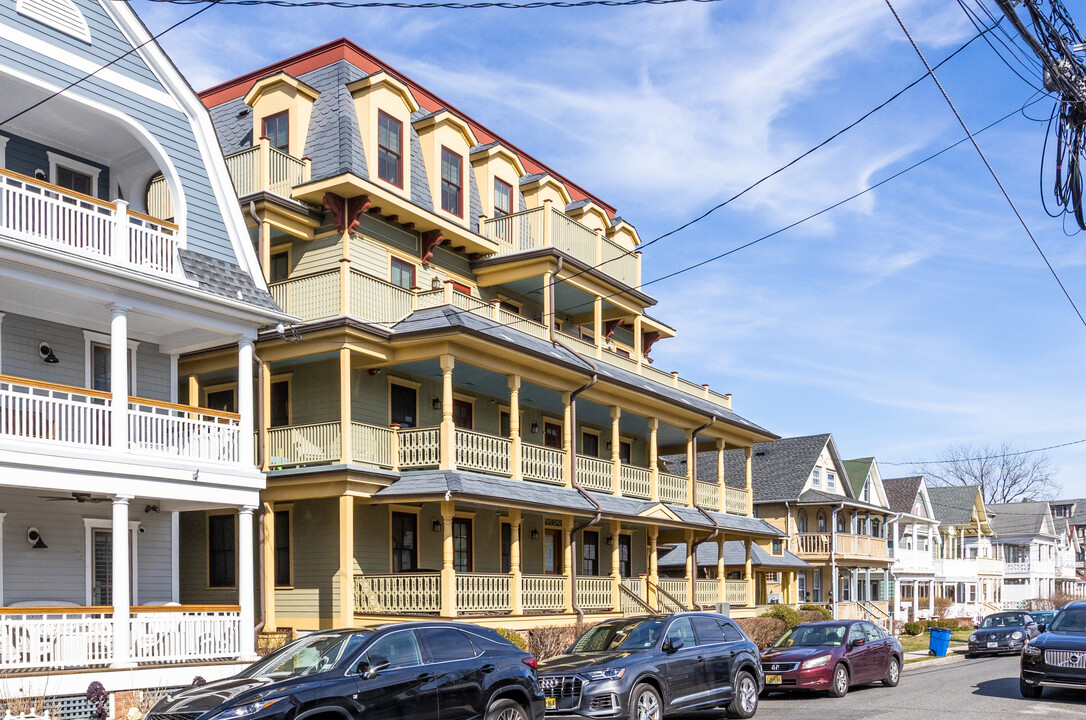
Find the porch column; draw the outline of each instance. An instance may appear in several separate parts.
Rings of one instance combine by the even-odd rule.
[[[934,616],[935,602],[935,581],[929,581],[929,590],[928,594],[929,604],[929,612]]]
[[[521,582],[522,575],[521,546],[520,536],[522,523],[522,513],[520,509],[509,509],[511,543],[510,541],[511,611],[513,615],[521,615],[523,611],[523,606]]]
[[[275,546],[276,540],[275,527],[274,506],[272,502],[264,501],[263,506],[262,521],[264,569],[263,586],[259,591],[263,593],[264,611],[264,631],[273,631],[277,630],[276,621],[275,594]]]
[[[659,609],[659,603],[656,590],[659,584],[658,563],[658,538],[659,530],[658,526],[652,525],[648,529],[648,568],[649,572],[648,576],[649,586],[647,590],[646,598],[649,605],[655,609]]]
[[[255,660],[257,656],[255,650],[255,596],[256,590],[254,572],[254,532],[253,513],[256,507],[246,506],[239,509],[238,516],[238,597],[240,630],[239,634],[240,658],[246,660]]]
[[[354,623],[354,497],[349,495],[342,495],[338,497],[339,543],[338,554],[339,598],[339,611],[336,622],[342,627],[351,627]]]
[[[441,572],[441,617],[456,617],[456,574],[454,564],[453,522],[455,511],[454,501],[441,501],[441,510],[443,533],[443,564]]]
[[[717,572],[718,578],[718,603],[722,604],[727,602],[726,587],[726,579],[727,573],[725,561],[725,547],[726,537],[722,532],[718,537],[717,543],[718,547]]]
[[[194,374],[188,376],[187,384],[188,388],[188,403],[190,406],[199,407],[201,398],[201,389],[198,375]]]
[[[649,453],[650,477],[650,499],[654,502],[659,502],[659,480],[658,457],[658,436],[659,420],[656,418],[648,418],[649,434]]]
[[[694,531],[689,529],[685,531],[686,556],[685,561],[685,578],[687,586],[687,609],[693,609],[696,607],[696,583],[697,571],[696,550],[694,546]]]
[[[555,318],[552,313],[552,298],[554,291],[555,274],[551,272],[547,272],[543,274],[542,283],[542,321],[548,328],[555,327]],[[544,222],[548,222],[549,212],[544,214]],[[544,237],[550,237],[545,234]]]
[[[697,460],[695,444],[692,429],[685,430],[686,452],[686,456],[687,460],[686,467],[687,506],[693,507],[695,503],[696,491],[694,479],[695,471],[694,466]]]
[[[563,420],[563,450],[565,457],[565,462],[564,483],[565,487],[572,487],[573,468],[575,461],[575,447],[573,441],[575,429],[571,427],[572,419],[572,397],[570,392],[562,392],[562,398],[564,411]]]
[[[596,357],[600,358],[604,331],[602,316],[602,297],[598,295],[594,297],[594,306],[593,310],[594,320],[594,337],[596,349]]]
[[[748,447],[744,448],[745,464],[745,478],[746,500],[746,515],[753,518],[753,502],[752,479],[752,447]]]
[[[455,363],[453,355],[442,355],[440,359],[440,365],[442,372],[442,417],[440,425],[440,469],[455,469],[455,427],[453,421],[453,370]],[[451,534],[451,523],[449,530]]]
[[[264,273],[265,282],[271,282],[271,276],[270,258],[271,254],[271,225],[267,222],[261,221],[258,227],[259,238],[258,245],[260,263]]]
[[[269,430],[271,426],[271,368],[269,364],[261,362],[260,366],[261,380],[260,384],[261,396],[259,405],[260,409],[259,428],[261,456],[258,460],[258,467],[265,472],[269,471],[271,453],[269,447]]]
[[[0,606],[4,606],[3,568],[3,520],[7,513],[0,512]]]
[[[634,316],[633,325],[634,347],[634,356],[639,367],[644,363],[643,350],[642,315],[638,314]]]
[[[347,348],[341,348],[339,352],[340,424],[340,464],[347,465],[353,460],[352,423],[351,374],[351,351]]]
[[[617,613],[622,611],[622,593],[620,588],[622,579],[621,570],[621,545],[620,541],[621,531],[621,522],[613,519],[610,523],[611,549],[611,571],[613,587],[613,611]]]
[[[724,452],[726,443],[723,439],[716,440],[716,447],[717,475],[716,479],[717,483],[720,487],[719,492],[720,503],[719,512],[727,512],[727,503],[725,482]]]
[[[128,408],[129,388],[127,313],[129,308],[116,304],[110,305],[111,317],[110,363],[111,419],[111,444],[114,450],[127,453],[129,446]],[[114,587],[118,585],[114,574]],[[127,645],[124,651],[127,660]]]
[[[563,570],[566,578],[565,589],[565,613],[573,613],[573,593],[574,571],[573,564],[576,560],[573,555],[572,540],[572,528],[575,521],[571,515],[563,516],[562,527],[563,555]]]
[[[116,495],[113,500],[112,509],[112,593],[113,615],[113,667],[131,667],[130,654],[130,581],[129,506],[130,496]],[[112,375],[113,380],[121,378],[122,386],[126,375]],[[112,388],[118,387],[118,383],[114,382]]]
[[[752,562],[751,558],[752,540],[748,538],[744,540],[745,550],[745,562],[744,571],[747,582],[747,606],[752,607],[756,605],[754,596],[755,590],[752,573]]]
[[[915,579],[912,583],[912,616],[914,621],[919,618],[919,581]]]
[[[179,511],[170,511],[171,535],[171,602],[180,603],[180,553]],[[3,606],[2,588],[0,586],[0,606]],[[2,542],[0,542],[0,559],[2,559]],[[0,532],[2,532],[2,525],[0,525]]]
[[[254,358],[254,347],[252,338],[241,336],[238,340],[238,378],[237,391],[240,435],[239,442],[240,461],[246,465],[255,461],[254,440],[255,425],[254,398],[253,388],[254,384],[253,362]]]
[[[510,447],[511,455],[510,460],[512,479],[517,480],[522,479],[520,413],[519,404],[519,392],[521,384],[521,379],[519,375],[509,375],[508,380],[508,385],[510,392]]]
[[[612,491],[617,497],[622,495],[621,483],[620,448],[621,443],[620,426],[621,408],[617,406],[611,406],[610,411],[612,423],[611,442],[612,450],[611,454],[613,478],[612,479]]]

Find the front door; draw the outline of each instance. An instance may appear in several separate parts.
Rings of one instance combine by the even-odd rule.
[[[544,533],[543,566],[545,574],[560,574],[564,571],[563,562],[563,558],[561,550],[561,535],[560,531],[552,529],[546,529]]]
[[[91,578],[92,582],[91,605],[98,606],[105,606],[112,605],[112,533],[110,529],[94,529],[92,533],[92,571]]]
[[[688,708],[699,704],[703,696],[705,681],[705,665],[701,649],[698,648],[690,617],[678,617],[673,620],[664,635],[665,641],[673,646],[678,640],[683,643],[679,649],[663,654],[661,662],[666,668],[670,701],[669,710]]]

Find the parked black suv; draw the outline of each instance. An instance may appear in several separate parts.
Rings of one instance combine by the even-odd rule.
[[[591,718],[630,718],[634,720],[661,720],[666,713],[726,706],[729,717],[748,718],[754,715],[763,683],[757,646],[727,617],[709,613],[683,613],[665,617],[632,617],[604,622],[590,628],[567,649],[566,653],[539,663],[540,684],[546,698],[547,716],[576,715]]]
[[[464,720],[480,717],[489,720],[542,720],[545,705],[536,676],[535,659],[492,630],[468,624],[429,622],[392,624],[374,628],[322,631],[303,637],[250,666],[232,678],[185,689],[167,696],[153,707],[146,720]]]
[[[1086,690],[1086,601],[1076,601],[1067,605],[1056,614],[1050,625],[1040,625],[1041,634],[1023,648],[1020,669],[1020,692],[1023,697],[1035,699],[1042,695],[1044,687],[1054,687]]]

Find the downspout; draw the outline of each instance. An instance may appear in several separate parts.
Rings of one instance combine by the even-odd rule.
[[[711,416],[707,422],[691,432],[691,443],[693,451],[691,471],[692,494],[694,507],[712,523],[714,530],[702,539],[693,543],[693,547],[687,549],[694,556],[694,566],[690,581],[690,586],[688,590],[692,606],[696,606],[696,588],[697,566],[696,548],[703,543],[715,539],[720,533],[722,529],[717,520],[698,503],[697,496],[697,438],[699,433],[712,426],[717,420],[716,416]],[[724,489],[721,487],[721,496],[723,500]]]
[[[572,555],[570,567],[571,589],[571,604],[578,617],[578,624],[584,624],[584,612],[578,603],[577,582],[577,534],[587,528],[598,524],[603,514],[602,506],[577,480],[576,445],[577,409],[576,400],[579,395],[596,384],[598,377],[598,367],[594,361],[581,355],[557,340],[555,332],[556,316],[556,307],[555,296],[552,289],[549,309],[551,320],[549,324],[551,342],[587,362],[592,369],[592,375],[588,382],[570,393],[570,431],[572,440],[571,447],[572,457],[570,478],[572,487],[576,490],[595,507],[595,515],[591,520],[574,525],[571,529],[570,534]],[[563,258],[559,255],[554,276],[560,272],[563,266]]]
[[[261,502],[258,514],[257,563],[257,572],[256,576],[260,614],[260,619],[254,629],[254,634],[258,635],[263,629],[266,623],[267,605],[264,585],[266,572],[264,544],[264,530],[265,514],[264,503]],[[259,358],[254,345],[253,356],[258,366],[256,412],[254,413],[258,427],[263,424],[264,374],[264,362]],[[258,429],[256,447],[259,460],[259,466],[262,472],[265,454],[263,441],[265,434]],[[250,204],[250,212],[255,212],[252,202]]]

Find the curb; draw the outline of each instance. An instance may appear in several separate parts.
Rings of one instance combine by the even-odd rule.
[[[915,668],[921,668],[956,663],[966,660],[965,654],[956,654],[941,658],[935,658],[913,662],[909,662],[907,657],[904,669]]]

